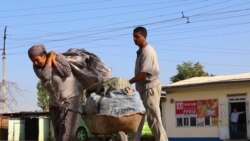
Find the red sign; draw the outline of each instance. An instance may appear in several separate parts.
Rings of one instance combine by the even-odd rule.
[[[196,116],[196,101],[178,101],[180,102],[176,102],[176,115],[179,116]]]

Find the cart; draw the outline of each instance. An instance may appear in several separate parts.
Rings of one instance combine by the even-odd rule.
[[[134,133],[136,132],[144,113],[132,113],[134,114],[129,114],[120,116],[116,116],[100,114],[90,115],[83,115],[83,118],[86,122],[87,126],[92,134],[97,136],[100,135],[111,135],[112,137],[112,141],[128,141],[127,136],[126,134],[130,133]]]

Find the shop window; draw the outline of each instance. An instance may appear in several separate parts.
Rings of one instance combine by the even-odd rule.
[[[190,126],[196,126],[196,117],[191,117],[190,120]]]
[[[183,126],[183,119],[181,118],[177,118],[177,127],[179,127]]]
[[[206,116],[205,119],[205,125],[211,125],[211,123],[210,116]]]
[[[212,124],[212,117],[210,116],[206,116],[208,117],[201,118],[191,117],[177,118],[177,127],[191,126],[195,127],[194,126],[200,127],[205,126],[213,126],[218,124]]]
[[[189,126],[189,118],[184,118],[184,126]]]

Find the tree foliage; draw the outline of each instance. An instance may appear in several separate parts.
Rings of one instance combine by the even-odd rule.
[[[178,72],[177,73],[177,74],[171,77],[171,81],[174,82],[179,82],[177,81],[188,79],[194,77],[209,76],[209,74],[208,73],[204,71],[204,67],[199,62],[195,63],[194,63],[190,61],[186,62],[184,62],[180,65],[181,64],[177,65],[177,68],[176,68]]]
[[[46,89],[42,86],[40,80],[37,84],[37,88],[38,100],[37,105],[44,111],[50,110],[49,109],[49,94]]]

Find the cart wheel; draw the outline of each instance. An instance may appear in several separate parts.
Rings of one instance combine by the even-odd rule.
[[[86,141],[88,137],[86,129],[84,127],[80,127],[77,129],[76,136],[77,141]]]
[[[112,139],[115,141],[128,141],[127,135],[122,131],[119,131],[115,137]]]

